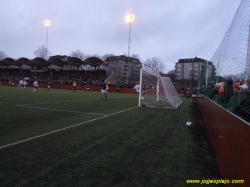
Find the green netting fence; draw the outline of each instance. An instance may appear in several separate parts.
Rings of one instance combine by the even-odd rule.
[[[210,61],[207,62],[205,66],[201,69],[199,83],[200,93],[217,103],[229,111],[250,123],[250,92],[249,88],[250,70],[250,0],[243,0],[242,1],[229,28],[224,37]],[[244,80],[246,83],[247,81],[248,89],[243,90],[236,86],[244,84]]]
[[[199,93],[215,102],[220,105],[227,110],[231,112],[249,123],[250,123],[250,90],[245,90],[241,91],[237,90],[237,91],[233,89],[232,85],[233,81],[231,80],[225,83],[224,87],[224,91],[225,92],[221,93],[220,92],[221,87],[217,87],[213,84],[209,84],[206,86],[201,86],[199,90]]]

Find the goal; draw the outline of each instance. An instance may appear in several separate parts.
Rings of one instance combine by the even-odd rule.
[[[168,77],[162,77],[158,71],[151,71],[141,70],[140,75],[140,83],[139,102],[139,106],[155,107],[162,108],[169,108],[176,109],[180,106],[182,102],[170,78]]]

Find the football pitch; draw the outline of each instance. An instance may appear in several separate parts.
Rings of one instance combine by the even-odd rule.
[[[221,179],[218,170],[211,146],[208,142],[206,131],[204,127],[196,104],[186,98],[182,98],[183,103],[177,110],[145,107],[137,107],[139,95],[113,92],[108,92],[108,100],[101,101],[100,92],[77,90],[74,94],[73,90],[50,89],[40,88],[35,92],[30,88],[20,89],[18,87],[0,86],[1,99],[0,100],[0,186],[6,187],[23,186],[58,186],[62,187],[77,186],[95,187],[108,186],[127,187],[138,186],[145,187],[160,186],[195,186],[199,184],[187,184],[185,180]],[[193,127],[188,129],[185,125],[187,121],[193,121]]]

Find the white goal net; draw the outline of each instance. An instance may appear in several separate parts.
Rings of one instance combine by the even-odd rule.
[[[159,72],[154,72],[143,70],[141,70],[140,79],[140,83],[139,102],[139,106],[155,107],[162,108],[171,108],[176,109],[180,106],[182,102],[178,94],[177,93],[175,88],[170,78],[168,77],[162,77]]]

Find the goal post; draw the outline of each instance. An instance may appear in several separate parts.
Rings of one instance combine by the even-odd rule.
[[[169,108],[176,109],[180,106],[182,102],[170,78],[168,77],[162,77],[158,71],[151,71],[141,70],[140,73],[140,85],[139,100],[138,105],[141,106],[153,107],[162,108]]]

